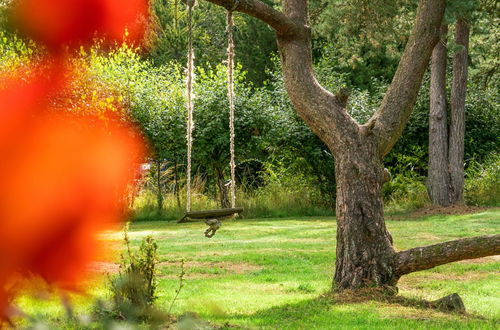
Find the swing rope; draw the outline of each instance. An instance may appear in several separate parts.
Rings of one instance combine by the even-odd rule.
[[[194,75],[194,61],[193,38],[193,31],[192,12],[195,1],[187,0],[188,12],[188,44],[187,67],[186,93],[187,99],[187,172],[186,177],[187,194],[186,211],[191,212],[191,183],[193,131],[194,127],[193,114],[193,103],[194,95],[193,91]],[[233,31],[234,27],[233,10],[227,10],[227,36],[228,40],[227,57],[227,75],[228,85],[227,94],[229,106],[230,151],[230,173],[231,177],[230,186],[231,208],[235,208],[236,202],[235,158],[235,129],[234,125],[235,117],[235,100],[234,77],[234,44]]]
[[[192,12],[195,1],[187,1],[188,11],[188,44],[187,67],[186,93],[187,95],[187,172],[186,177],[187,194],[186,211],[191,212],[191,168],[192,146],[192,135],[194,126],[193,117],[193,97],[194,99],[193,91],[194,69],[194,60],[193,39]]]
[[[230,140],[230,173],[231,177],[230,186],[231,208],[235,208],[236,199],[235,188],[235,138],[234,117],[235,106],[234,102],[235,98],[234,83],[234,42],[233,35],[234,23],[232,10],[227,10],[227,33],[228,37],[227,60],[228,97],[229,107],[229,118]]]

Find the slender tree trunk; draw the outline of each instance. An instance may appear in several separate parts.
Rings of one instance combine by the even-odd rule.
[[[228,186],[226,186],[224,177],[223,170],[219,168],[216,168],[215,171],[218,189],[219,191],[219,196],[220,206],[223,208],[229,208],[230,206],[228,190]]]
[[[463,19],[458,19],[456,24],[455,39],[455,43],[463,47],[463,49],[458,51],[453,58],[453,78],[451,96],[451,117],[449,147],[449,166],[451,190],[451,203],[461,203],[463,199],[464,173],[464,145],[465,123],[465,104],[466,90],[468,71],[468,49],[470,29],[468,22]]]
[[[352,144],[336,157],[337,205],[336,209],[337,223],[337,257],[333,288],[338,291],[345,289],[353,289],[370,286],[394,286],[396,283],[393,266],[395,252],[392,246],[392,238],[386,228],[383,215],[383,204],[381,190],[384,180],[384,169],[377,155],[378,151],[373,135],[363,138],[357,143]]]
[[[157,186],[157,208],[160,212],[162,210],[163,206],[163,196],[161,186],[161,162],[158,158],[156,161],[156,170],[157,178],[156,176]]]
[[[447,206],[450,204],[450,195],[449,190],[450,184],[448,166],[448,138],[447,117],[446,94],[446,74],[447,52],[446,43],[447,25],[442,25],[441,30],[442,38],[434,48],[431,59],[430,103],[429,124],[429,155],[427,185],[428,194],[430,199],[434,205]]]
[[[178,208],[181,209],[181,204],[179,187],[178,180],[178,166],[177,155],[175,155],[174,158],[174,193],[176,197],[177,203]]]

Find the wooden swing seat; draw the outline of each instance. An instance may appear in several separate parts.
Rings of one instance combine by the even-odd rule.
[[[186,212],[184,216],[177,223],[189,222],[193,220],[198,220],[211,219],[215,218],[216,219],[226,218],[235,215],[240,214],[244,211],[243,207],[238,207],[234,208],[216,209],[208,210],[194,211]]]

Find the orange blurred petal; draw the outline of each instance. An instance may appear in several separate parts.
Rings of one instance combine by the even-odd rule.
[[[63,288],[75,288],[84,277],[89,264],[99,256],[98,233],[121,220],[124,213],[125,203],[124,195],[128,186],[133,183],[145,151],[143,141],[139,133],[131,125],[112,119],[104,121],[93,116],[81,116],[50,109],[48,97],[52,91],[44,79],[34,77],[30,83],[17,83],[9,80],[1,85],[6,87],[0,91],[0,190],[0,313],[7,303],[9,294],[1,290],[15,274],[41,276],[48,282]]]
[[[59,50],[63,45],[78,46],[91,44],[95,37],[104,38],[111,42],[122,42],[126,28],[130,33],[127,39],[132,42],[140,42],[144,35],[148,13],[149,4],[147,0],[129,0],[125,1],[111,0],[17,0],[13,13],[13,20],[23,33],[33,39],[46,45],[53,51]]]

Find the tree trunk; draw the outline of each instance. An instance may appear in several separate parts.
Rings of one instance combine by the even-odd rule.
[[[219,195],[219,199],[221,208],[229,208],[230,206],[228,190],[229,190],[224,178],[223,170],[219,168],[216,168],[215,171]]]
[[[158,158],[156,161],[156,170],[157,198],[157,207],[158,211],[161,211],[163,207],[163,199],[161,179],[161,162]]]
[[[176,197],[178,209],[181,209],[181,205],[180,194],[178,179],[178,166],[177,155],[175,155],[174,158],[174,193]]]
[[[435,46],[432,54],[431,65],[430,98],[429,129],[429,155],[427,185],[428,194],[430,199],[434,205],[446,206],[450,205],[448,161],[448,144],[446,94],[446,63],[447,53],[446,42],[447,26],[443,25],[441,28],[442,39]]]
[[[455,39],[455,43],[463,48],[456,53],[453,60],[453,78],[451,96],[451,118],[450,129],[449,152],[449,167],[451,191],[451,203],[461,203],[463,199],[464,173],[464,145],[465,123],[465,102],[468,68],[468,47],[470,30],[468,22],[463,19],[458,19],[456,24]]]
[[[337,221],[337,257],[333,288],[338,291],[345,289],[354,289],[362,287],[380,286],[394,286],[396,283],[394,275],[393,263],[395,252],[392,246],[392,238],[386,228],[383,216],[383,204],[381,190],[384,180],[384,170],[378,156],[378,150],[373,134],[349,145],[336,159],[337,203],[336,211]]]

